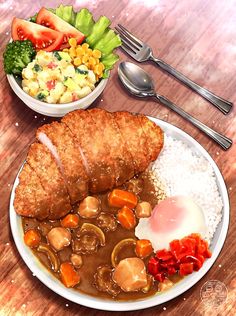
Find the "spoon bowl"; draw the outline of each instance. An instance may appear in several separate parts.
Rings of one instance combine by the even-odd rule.
[[[154,88],[154,84],[152,79],[143,69],[132,63],[128,62],[122,62],[119,64],[118,71],[118,75],[120,79],[123,84],[130,92],[131,93],[139,97],[143,97],[154,96],[155,94]]]

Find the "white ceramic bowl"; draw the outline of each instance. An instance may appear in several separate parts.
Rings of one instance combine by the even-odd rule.
[[[91,105],[98,97],[104,90],[107,83],[108,79],[102,79],[96,87],[90,94],[83,98],[79,100],[70,103],[60,104],[50,104],[36,99],[27,94],[21,87],[20,81],[16,80],[13,75],[7,75],[8,82],[15,93],[27,106],[36,112],[48,116],[57,117],[61,117],[71,111],[78,109],[85,109]]]
[[[222,176],[217,166],[211,157],[201,145],[190,136],[176,127],[170,124],[154,118],[149,117],[164,130],[166,134],[183,141],[190,146],[193,150],[206,158],[213,168],[217,182],[218,188],[223,201],[223,214],[222,219],[215,232],[211,245],[212,257],[206,260],[202,268],[197,272],[195,272],[185,278],[174,286],[169,290],[145,299],[134,301],[119,302],[93,297],[72,289],[67,289],[59,280],[54,277],[49,272],[39,261],[33,254],[31,250],[24,244],[23,237],[23,231],[21,221],[21,217],[15,213],[13,205],[15,190],[18,183],[18,174],[17,176],[12,191],[10,203],[10,221],[13,237],[16,245],[21,256],[29,268],[36,277],[50,289],[67,299],[73,302],[89,307],[103,310],[118,311],[125,311],[138,310],[150,307],[164,303],[178,296],[186,291],[199,281],[207,272],[211,267],[217,258],[223,246],[227,233],[229,222],[229,202],[227,190]]]

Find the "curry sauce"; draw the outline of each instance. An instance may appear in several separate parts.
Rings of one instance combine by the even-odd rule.
[[[106,265],[112,268],[111,261],[111,254],[116,244],[122,240],[128,238],[136,238],[134,229],[128,230],[117,224],[115,231],[107,231],[103,230],[105,237],[105,246],[99,247],[96,252],[89,254],[81,254],[83,263],[81,267],[78,270],[81,279],[80,283],[73,289],[92,296],[101,297],[105,299],[126,300],[134,300],[148,297],[155,294],[158,290],[158,282],[154,282],[147,293],[141,291],[131,292],[125,292],[121,290],[117,296],[113,297],[106,292],[99,291],[95,285],[95,277],[94,277],[98,267]],[[135,193],[140,201],[148,201],[153,208],[165,195],[163,191],[155,186],[150,174],[147,172],[141,174],[125,183],[121,188]],[[24,233],[30,229],[37,229],[40,233],[42,243],[48,243],[46,236],[53,227],[61,226],[60,220],[48,220],[40,221],[32,218],[22,217],[22,222]],[[113,208],[108,205],[108,196],[110,192],[105,193],[94,196],[100,200],[102,213],[111,214],[115,217],[117,212],[117,208]],[[33,249],[34,254],[49,271],[60,280],[60,274],[53,271],[51,263],[46,254]],[[71,232],[72,245],[78,236],[78,232],[83,224],[84,223],[90,223],[99,226],[97,218],[86,219],[80,217],[79,227],[70,230]],[[55,253],[60,263],[70,261],[70,257],[73,252],[71,245]],[[129,245],[123,248],[119,255],[119,261],[125,258],[136,257],[134,246]],[[179,275],[175,275],[170,278],[172,282],[177,283],[180,279]],[[77,213],[78,206],[75,206],[72,212]],[[150,256],[144,259],[144,262],[146,266]]]

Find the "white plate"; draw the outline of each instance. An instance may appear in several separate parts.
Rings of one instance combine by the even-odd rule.
[[[207,272],[211,267],[217,258],[223,246],[227,233],[229,222],[229,202],[227,190],[222,176],[216,164],[210,156],[202,146],[186,133],[174,126],[158,119],[149,117],[152,120],[162,128],[166,134],[184,142],[190,146],[193,150],[206,158],[213,168],[217,181],[218,186],[223,202],[223,216],[221,221],[217,228],[211,245],[212,257],[206,260],[202,268],[198,271],[184,278],[181,282],[177,283],[174,287],[167,291],[148,298],[136,301],[118,302],[93,297],[72,289],[68,289],[58,280],[42,265],[27,246],[25,246],[23,239],[23,231],[21,221],[21,217],[15,213],[13,205],[15,189],[18,183],[18,175],[17,175],[13,188],[10,201],[10,220],[11,228],[15,243],[21,256],[29,268],[36,277],[49,288],[58,294],[71,301],[88,307],[104,310],[115,311],[125,311],[138,310],[150,307],[164,303],[172,299],[185,292],[200,280]]]

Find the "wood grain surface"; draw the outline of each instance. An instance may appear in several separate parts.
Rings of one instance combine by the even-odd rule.
[[[208,125],[236,141],[236,0],[230,0],[138,0],[90,1],[83,0],[79,1],[62,1],[66,4],[72,3],[77,11],[84,6],[92,10],[96,18],[103,14],[111,18],[114,27],[118,22],[126,26],[138,36],[152,46],[155,54],[202,86],[235,103],[234,107],[230,114],[225,116],[207,102],[184,86],[149,63],[143,64],[143,68],[152,74],[159,92]],[[83,307],[66,300],[50,290],[37,279],[23,262],[14,244],[9,225],[9,200],[12,186],[18,170],[24,160],[30,143],[34,140],[36,128],[54,119],[34,113],[14,94],[7,81],[2,66],[2,52],[10,37],[10,27],[13,16],[26,18],[38,11],[41,6],[56,7],[61,1],[0,0],[0,23],[1,27],[0,48],[1,52],[0,73],[0,202],[1,209],[0,227],[0,315],[106,315],[123,315],[118,312],[114,314]],[[222,251],[211,270],[191,289],[170,302],[143,311],[129,312],[128,315],[146,316],[161,315],[236,315],[235,301],[236,279],[235,271],[236,251],[235,241],[236,237],[236,146],[225,152],[209,139],[184,120],[152,100],[139,100],[128,95],[119,82],[116,68],[112,72],[109,82],[104,92],[92,106],[101,107],[111,111],[128,110],[151,115],[169,122],[181,128],[195,138],[210,154],[216,162],[224,177],[229,192],[231,207],[230,225],[227,238]],[[217,308],[206,307],[201,300],[200,291],[203,284],[210,280],[218,280],[224,283],[228,290],[228,301]],[[120,60],[131,60],[119,49]]]

